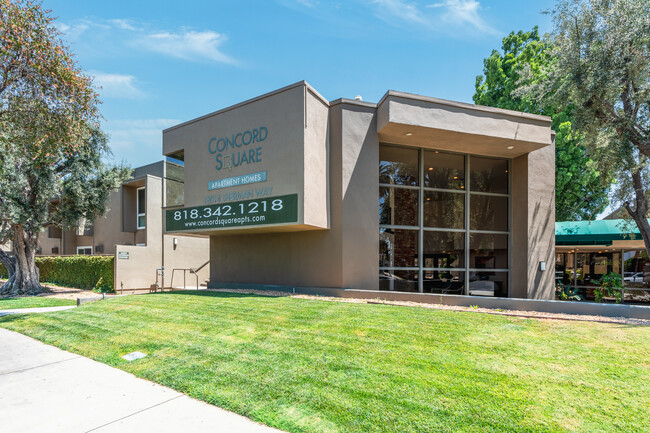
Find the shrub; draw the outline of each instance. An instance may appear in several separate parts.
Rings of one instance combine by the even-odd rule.
[[[112,290],[114,286],[114,256],[91,256],[79,255],[66,257],[58,256],[48,256],[36,257],[35,262],[39,269],[40,273],[40,281],[44,283],[51,283],[83,289],[90,290],[94,289],[101,278],[102,280],[101,286],[106,286]],[[7,274],[6,269],[0,265],[0,277],[6,278]]]
[[[579,293],[578,288],[573,288],[569,285],[564,285],[560,282],[556,282],[555,290],[556,298],[562,300],[567,300],[582,301],[585,299]]]
[[[93,290],[93,292],[99,293],[103,293],[114,292],[114,287],[109,285],[105,283],[103,277],[100,277],[95,286]]]
[[[595,302],[602,302],[604,297],[607,296],[614,297],[617,304],[622,302],[623,298],[623,289],[624,287],[621,275],[616,273],[611,272],[608,274],[604,275],[600,281],[600,287],[594,288]]]

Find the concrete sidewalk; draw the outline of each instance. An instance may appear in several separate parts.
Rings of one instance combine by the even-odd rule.
[[[246,418],[189,397],[173,390],[136,377],[120,370],[42,343],[20,334],[0,328],[0,430],[8,432],[123,432],[128,431],[151,432],[189,432],[280,433],[280,431],[254,422]]]
[[[20,308],[22,309],[12,309],[0,310],[0,317],[7,315],[16,314],[27,314],[36,313],[53,312],[76,308],[76,306],[71,306],[46,307]]]

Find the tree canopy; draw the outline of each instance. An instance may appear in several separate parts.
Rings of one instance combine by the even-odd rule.
[[[60,39],[52,18],[39,4],[20,0],[0,0],[0,243],[12,241],[15,258],[11,260],[3,253],[0,260],[9,269],[10,279],[0,290],[0,294],[12,294],[33,293],[39,291],[38,271],[34,263],[38,235],[48,224],[68,228],[104,213],[109,192],[119,185],[128,172],[124,167],[107,165],[104,161],[109,152],[105,135],[99,129],[98,96],[92,88],[92,80],[81,71]]]
[[[539,101],[549,100],[556,104],[571,104],[574,108],[574,127],[580,135],[601,172],[607,173],[615,178],[614,203],[622,206],[636,223],[645,242],[646,248],[650,248],[650,226],[648,222],[648,188],[650,177],[648,162],[650,155],[650,2],[646,0],[560,0],[550,12],[555,27],[548,37],[554,61],[540,69],[545,80],[532,80],[520,89],[521,95],[531,94]],[[535,71],[527,70],[524,80],[535,76]]]
[[[484,61],[483,75],[477,76],[475,87],[474,102],[478,104],[544,115],[552,117],[552,127],[556,134],[556,221],[591,219],[604,210],[608,202],[608,176],[603,176],[592,159],[587,153],[581,135],[572,130],[573,110],[571,104],[558,105],[553,101],[535,98],[516,93],[522,85],[522,74],[529,74],[529,82],[543,80],[542,71],[554,61],[551,46],[540,38],[537,27],[529,31],[512,32],[503,39],[502,52],[495,50]]]

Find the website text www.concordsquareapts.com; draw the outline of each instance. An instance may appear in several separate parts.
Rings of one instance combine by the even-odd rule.
[[[191,221],[185,222],[185,228],[198,227],[209,227],[220,226],[235,225],[244,224],[252,222],[260,222],[265,220],[265,215],[256,216],[250,217],[249,216],[232,218],[218,218],[209,220],[201,221]]]

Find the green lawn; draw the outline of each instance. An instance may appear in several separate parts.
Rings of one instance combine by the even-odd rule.
[[[74,300],[54,298],[40,297],[33,296],[31,297],[1,298],[0,299],[0,310],[25,308],[48,307],[63,306],[76,305],[76,301]]]
[[[0,318],[0,325],[108,364],[275,427],[294,432],[650,432],[650,328],[597,323],[546,321],[480,314],[383,305],[357,304],[204,292],[177,292],[124,297],[90,304],[65,312]],[[150,356],[130,363],[119,357],[136,349]]]

